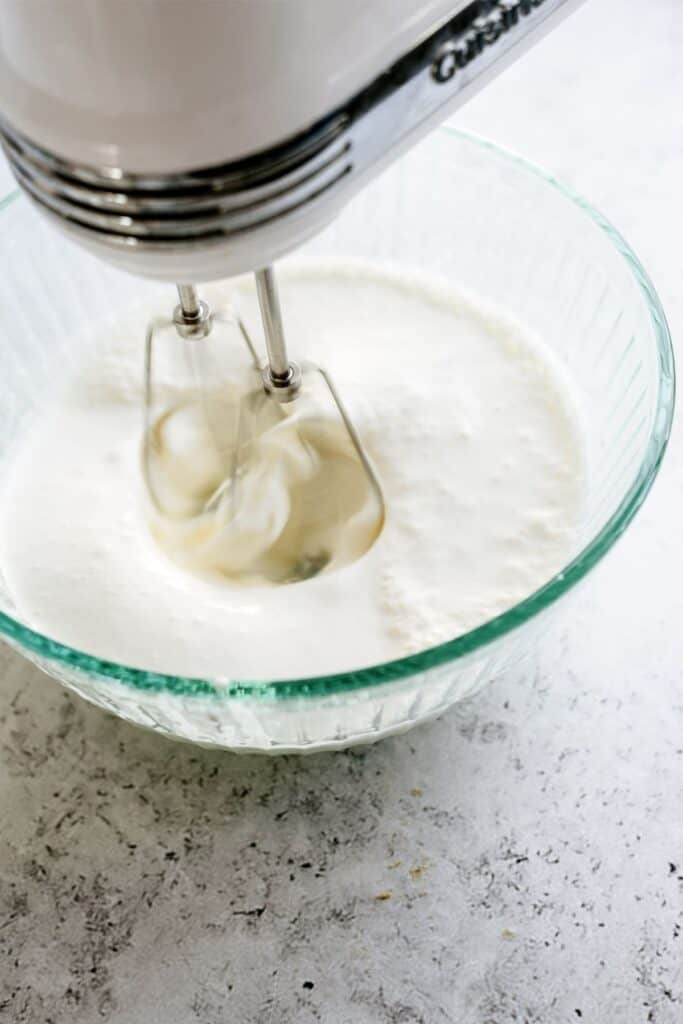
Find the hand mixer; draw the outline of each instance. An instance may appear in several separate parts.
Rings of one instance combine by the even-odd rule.
[[[97,0],[2,0],[0,7],[0,138],[17,180],[31,199],[64,233],[108,262],[139,275],[180,284],[174,317],[153,324],[148,331],[144,471],[152,500],[166,523],[215,553],[215,541],[232,531],[231,555],[222,567],[226,573],[291,582],[344,562],[343,532],[358,531],[354,552],[368,548],[381,528],[384,512],[381,492],[372,465],[328,375],[317,366],[290,360],[272,263],[324,227],[361,186],[581,2],[573,0],[385,0]],[[265,363],[235,311],[211,311],[199,296],[195,282],[221,279],[254,270],[267,356]],[[209,456],[193,461],[193,487],[175,503],[167,457],[174,436],[200,421]],[[153,366],[176,345],[192,397],[152,415],[156,391]],[[279,470],[287,459],[300,489],[276,524],[264,472]],[[248,358],[240,388],[234,389],[235,372],[217,369],[227,348],[238,346]],[[330,500],[330,466],[345,481]],[[274,540],[265,547],[254,540],[260,532]]]

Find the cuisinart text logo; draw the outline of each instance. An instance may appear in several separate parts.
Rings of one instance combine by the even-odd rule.
[[[455,39],[444,44],[437,55],[432,67],[432,74],[437,81],[444,82],[450,79],[458,69],[463,69],[479,56],[484,50],[545,4],[548,0],[497,0],[488,5],[489,9],[482,13],[483,3],[472,4],[473,19],[470,27]]]

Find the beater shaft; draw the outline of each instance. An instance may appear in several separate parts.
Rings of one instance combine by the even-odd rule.
[[[262,316],[271,374],[273,378],[285,380],[288,376],[290,371],[276,281],[272,266],[256,272],[256,283],[259,304]]]
[[[194,339],[205,338],[210,333],[212,324],[211,311],[207,303],[200,299],[196,287],[191,284],[178,284],[177,289],[180,300],[174,311],[173,320],[177,331],[180,336],[187,339]]]
[[[200,302],[197,290],[195,286],[191,284],[178,284],[177,289],[180,301],[180,305],[183,315],[188,319],[195,319],[199,317],[200,313]]]
[[[300,386],[301,374],[298,366],[289,360],[284,333],[276,280],[273,268],[269,266],[255,273],[258,299],[263,323],[268,359],[268,365],[264,371],[264,383],[267,390],[275,396],[288,401],[294,397]]]

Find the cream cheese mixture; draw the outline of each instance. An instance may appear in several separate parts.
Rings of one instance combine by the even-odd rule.
[[[69,645],[104,658],[155,671],[216,678],[288,678],[333,673],[400,657],[452,638],[511,607],[558,572],[575,550],[585,488],[585,463],[579,419],[565,373],[550,352],[514,324],[438,283],[346,264],[281,276],[282,301],[292,355],[322,365],[332,376],[377,471],[386,504],[386,524],[373,546],[360,559],[335,571],[287,585],[244,585],[180,569],[152,539],[145,513],[140,467],[142,376],[142,326],[150,311],[136,313],[95,344],[92,358],[37,418],[7,471],[0,508],[0,547],[6,582],[20,615],[34,628]],[[255,298],[249,285],[240,285],[236,300],[255,338],[261,338]]]

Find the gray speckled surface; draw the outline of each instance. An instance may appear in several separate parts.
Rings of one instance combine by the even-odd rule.
[[[215,1024],[221,1022],[392,1024],[557,1024],[614,1020],[624,1024],[673,1024],[683,1019],[683,688],[681,491],[683,468],[677,435],[661,477],[638,521],[581,594],[522,685],[504,679],[442,721],[360,752],[276,760],[241,758],[177,746],[134,729],[69,696],[4,647],[0,658],[0,1019],[27,1024],[86,1024],[102,1019],[124,1024]],[[653,274],[676,332],[683,324],[679,235],[683,222],[683,130],[681,123],[683,11],[678,0],[589,0],[588,9],[458,116],[458,121],[504,140],[554,169],[595,200],[623,229]]]

